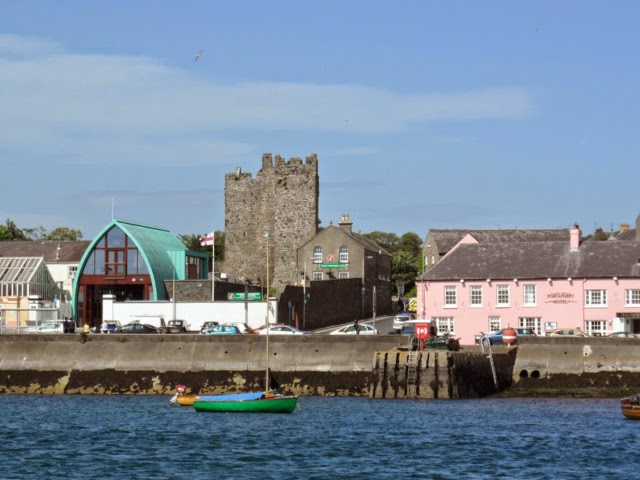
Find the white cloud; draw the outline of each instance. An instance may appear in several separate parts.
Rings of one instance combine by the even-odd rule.
[[[71,163],[135,161],[146,164],[203,164],[219,158],[227,162],[256,151],[256,147],[234,137],[247,138],[246,130],[261,132],[323,132],[388,134],[408,130],[418,123],[441,120],[469,120],[518,118],[532,113],[532,101],[526,90],[515,88],[497,88],[470,92],[406,94],[359,85],[327,85],[280,83],[245,83],[229,85],[204,80],[187,71],[167,66],[151,58],[130,56],[74,54],[62,51],[57,44],[31,38],[0,35],[0,146],[8,152],[18,152],[27,158],[45,155]],[[350,155],[372,153],[373,149],[353,150]]]

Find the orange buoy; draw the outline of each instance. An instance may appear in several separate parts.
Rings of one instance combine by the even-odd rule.
[[[504,330],[503,335],[503,343],[507,345],[515,345],[517,342],[517,331],[513,328],[509,327]]]

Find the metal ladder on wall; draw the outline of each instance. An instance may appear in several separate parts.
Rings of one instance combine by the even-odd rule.
[[[419,352],[417,351],[409,351],[407,358],[406,396],[408,398],[416,398],[416,384],[418,364]]]

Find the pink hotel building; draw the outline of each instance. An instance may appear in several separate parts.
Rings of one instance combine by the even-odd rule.
[[[547,241],[512,243],[480,243],[471,235],[467,235],[438,262],[418,279],[418,317],[428,321],[435,320],[440,334],[448,332],[461,339],[461,344],[474,344],[477,335],[510,327],[530,327],[540,336],[559,328],[578,328],[592,335],[604,335],[621,331],[640,333],[640,233],[637,228],[634,240],[582,241],[580,228],[574,225],[565,241]]]

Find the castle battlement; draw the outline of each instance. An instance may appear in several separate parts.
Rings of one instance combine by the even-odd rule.
[[[262,157],[262,170],[276,169],[276,170],[289,167],[302,166],[308,167],[317,173],[318,160],[317,159],[317,154],[314,153],[307,157],[306,157],[304,165],[300,157],[292,157],[287,161],[285,158],[278,154],[274,156],[270,153],[264,153]]]

